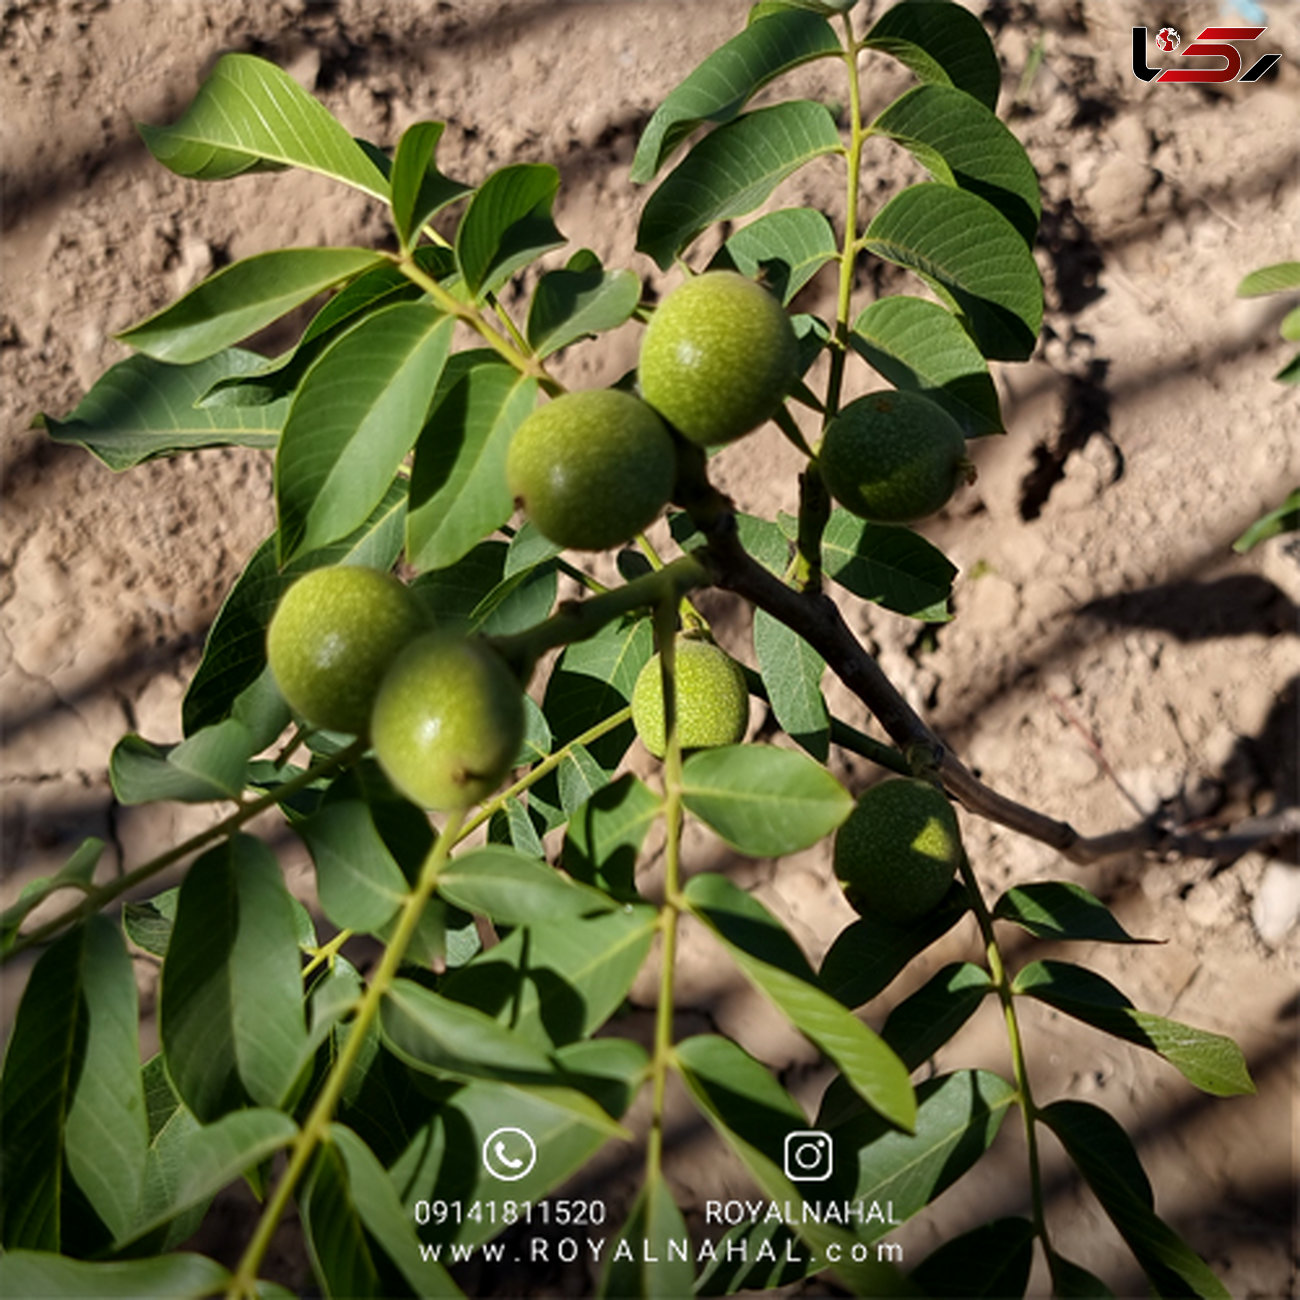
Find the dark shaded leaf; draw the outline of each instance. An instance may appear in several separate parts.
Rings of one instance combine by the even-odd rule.
[[[392,213],[400,244],[405,251],[418,242],[421,227],[441,209],[470,191],[470,187],[447,177],[438,170],[434,160],[437,146],[445,127],[445,122],[428,121],[413,124],[404,131],[397,148],[390,177]]]
[[[1087,1102],[1062,1100],[1040,1109],[1040,1117],[1061,1141],[1069,1155],[1160,1295],[1201,1297],[1207,1300],[1229,1300],[1229,1293],[1205,1263],[1155,1212],[1153,1198],[1135,1149],[1123,1129],[1108,1113]]]
[[[992,912],[994,919],[1011,921],[1040,939],[1091,941],[1125,944],[1153,943],[1157,940],[1137,939],[1129,935],[1101,901],[1081,886],[1073,882],[1050,881],[1032,883],[1008,889],[998,900]]]
[[[563,269],[546,273],[539,281],[530,305],[525,335],[540,357],[546,357],[580,339],[616,328],[631,317],[639,302],[641,286],[638,277],[630,270],[604,271],[599,259],[588,250],[579,250]]]
[[[882,1040],[895,1051],[910,1070],[915,1070],[945,1044],[970,1017],[993,987],[986,970],[971,963],[951,963],[939,971],[920,989],[895,1007],[890,1013],[881,1031]]]
[[[567,827],[561,861],[566,871],[576,879],[602,889],[621,902],[636,899],[635,869],[639,852],[651,825],[661,810],[662,800],[634,775],[628,773],[595,793],[573,813]]]
[[[956,420],[967,438],[1003,432],[998,395],[982,354],[954,316],[937,303],[903,295],[893,295],[868,305],[854,323],[849,344],[896,388],[918,392],[945,409]]]
[[[53,893],[64,888],[73,888],[84,894],[92,888],[94,872],[106,843],[96,837],[87,837],[69,859],[54,875],[41,877],[28,882],[19,893],[17,900],[0,915],[0,950],[7,950],[17,936],[19,928],[28,914]]]
[[[236,800],[242,797],[253,746],[248,728],[234,718],[200,729],[177,745],[157,746],[131,733],[117,743],[110,758],[109,775],[116,800],[127,806],[158,801],[201,802]]]
[[[1035,1227],[1028,1219],[1009,1217],[993,1220],[944,1243],[912,1270],[910,1278],[928,1296],[967,1300],[984,1297],[1006,1300],[1025,1295],[1033,1259]]]
[[[1101,975],[1070,963],[1040,960],[1023,968],[1014,979],[1013,993],[1036,998],[1096,1028],[1157,1053],[1178,1069],[1194,1086],[1215,1096],[1231,1096],[1256,1092],[1243,1056],[1233,1040],[1134,1008],[1127,998]]]

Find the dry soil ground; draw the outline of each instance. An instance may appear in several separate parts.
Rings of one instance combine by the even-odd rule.
[[[1259,84],[1214,88],[1140,83],[1130,71],[1131,26],[1169,22],[1193,34],[1232,6],[992,1],[977,4],[1005,68],[1003,111],[1040,173],[1046,208],[1037,252],[1050,303],[1042,343],[1030,364],[997,369],[1009,434],[978,447],[979,482],[926,529],[961,567],[955,621],[929,634],[879,611],[851,615],[888,673],[989,783],[1091,833],[1122,826],[1158,808],[1212,830],[1295,803],[1300,544],[1278,539],[1241,558],[1230,542],[1300,480],[1297,393],[1270,380],[1287,355],[1275,332],[1286,303],[1233,297],[1247,270],[1299,254],[1300,11],[1270,4],[1264,46],[1284,54],[1277,74]],[[358,134],[389,146],[412,120],[445,119],[440,165],[470,181],[511,160],[550,160],[564,173],[557,222],[573,241],[666,284],[632,248],[640,195],[626,177],[638,130],[666,90],[744,19],[745,0],[456,0],[23,0],[2,9],[4,221],[0,328],[5,450],[0,566],[4,900],[90,833],[110,840],[113,871],[145,859],[195,823],[173,807],[114,810],[104,771],[112,744],[128,728],[162,741],[179,737],[178,699],[221,597],[272,522],[270,460],[261,453],[215,450],[117,476],[28,428],[36,411],[64,414],[122,349],[110,336],[228,262],[277,245],[382,241],[388,234],[379,207],[317,178],[289,175],[207,186],[176,179],[149,160],[131,123],[171,119],[220,51],[256,51],[283,65]],[[1136,1137],[1164,1213],[1243,1297],[1294,1294],[1295,1078],[1300,957],[1294,844],[1224,862],[1129,857],[1079,869],[1033,842],[967,818],[968,845],[987,890],[1048,875],[1081,881],[1107,899],[1131,931],[1165,940],[1163,946],[1081,953],[1145,1008],[1235,1036],[1252,1064],[1258,1096],[1210,1102],[1163,1064],[1048,1013],[1027,1016],[1032,1079],[1039,1096],[1072,1095],[1106,1104]],[[825,1080],[808,1049],[688,936],[683,955],[684,1027],[711,1022],[736,1035],[808,1100]],[[815,959],[850,917],[819,850],[778,863],[726,865],[789,921]],[[1023,1152],[1010,1125],[990,1163],[898,1236],[912,1259],[989,1212],[1024,1212]],[[1050,1221],[1063,1247],[1128,1296],[1144,1289],[1116,1236],[1053,1148],[1045,1152]],[[747,510],[793,507],[795,457],[772,430],[719,462],[722,481]],[[685,1205],[743,1186],[739,1173],[677,1108],[668,1171]],[[586,384],[612,380],[633,364],[636,331],[566,357],[563,377]],[[937,1062],[1006,1066],[1001,1028],[993,1015],[972,1021]],[[842,207],[830,162],[791,181],[774,201]],[[938,965],[972,949],[962,929],[869,1012],[873,1023]],[[868,156],[868,203],[914,173],[883,145]],[[746,618],[713,601],[723,641],[752,663]],[[883,64],[867,78],[867,111],[883,105],[906,81]],[[493,1283],[577,1293],[585,1283],[573,1274]],[[807,93],[844,94],[820,67],[797,77]],[[823,276],[799,305],[826,314],[832,292]],[[691,865],[717,861],[715,844],[699,839]],[[309,868],[290,854],[292,878],[309,891]],[[630,1189],[627,1173],[609,1169],[610,1195]],[[832,689],[832,704],[863,724],[848,697]],[[869,770],[855,762],[839,769],[860,784]],[[6,979],[9,1016],[22,972]]]

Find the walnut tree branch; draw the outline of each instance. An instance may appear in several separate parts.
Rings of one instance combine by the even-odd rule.
[[[848,626],[836,604],[821,591],[797,592],[758,564],[741,546],[727,498],[702,492],[691,505],[696,525],[708,538],[707,548],[695,553],[706,561],[715,584],[739,595],[787,625],[805,639],[864,704],[906,756],[915,772],[931,771],[966,809],[1054,848],[1070,861],[1086,865],[1126,851],[1160,851],[1200,857],[1240,856],[1247,848],[1285,834],[1290,823],[1274,822],[1254,828],[1251,834],[1232,833],[1219,839],[1176,831],[1151,819],[1119,831],[1093,837],[1083,836],[1072,826],[1008,798],[981,782],[911,708]]]

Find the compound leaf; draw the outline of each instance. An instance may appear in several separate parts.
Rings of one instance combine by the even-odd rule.
[[[838,826],[854,807],[852,797],[824,767],[802,753],[763,745],[736,745],[698,752],[685,761],[683,772],[683,798],[686,808],[736,850],[751,857],[779,857],[811,846]]]
[[[875,1033],[816,985],[814,973],[795,941],[763,905],[716,873],[693,876],[683,893],[694,915],[712,929],[743,973],[797,1028],[835,1062],[861,1097],[890,1122],[910,1130],[916,1117],[916,1101],[903,1064]]]
[[[158,1028],[169,1075],[180,1097],[201,1121],[210,1121],[248,1102],[277,1107],[294,1082],[305,1036],[298,943],[293,906],[274,855],[261,841],[239,834],[210,850],[191,866],[180,889],[172,938],[162,970]]]
[[[1072,882],[1045,881],[1010,888],[998,900],[992,912],[994,919],[1011,921],[1040,939],[1087,941],[1132,944],[1152,943],[1158,941],[1135,938],[1128,933],[1102,902],[1082,886]]]
[[[277,537],[273,534],[258,547],[227,595],[210,630],[199,667],[192,678],[182,704],[182,723],[187,737],[230,716],[242,694],[255,684],[266,670],[266,630],[283,592],[304,572],[331,564],[360,564],[385,571],[391,568],[400,552],[406,492],[405,480],[397,479],[364,522],[340,541],[301,556],[282,569],[277,565]]]
[[[910,69],[922,82],[955,87],[973,97],[990,110],[995,110],[1001,82],[1001,68],[989,37],[977,15],[941,0],[916,0],[888,8],[870,29],[862,43],[864,47],[891,55]]]
[[[247,173],[296,166],[337,179],[386,202],[389,185],[377,164],[320,102],[303,90],[286,72],[265,60],[248,54],[223,54],[183,115],[169,127],[140,124],[138,128],[152,155],[177,175],[203,180],[220,180]]]
[[[384,498],[401,463],[414,444],[427,415],[449,348],[455,322],[426,303],[392,304],[367,317],[336,340],[308,371],[289,409],[276,460],[275,475],[280,565],[341,539],[359,527]]]
[[[546,251],[564,243],[564,238],[552,221],[552,207],[560,182],[559,172],[549,164],[511,164],[491,174],[472,197],[455,237],[455,256],[466,286],[471,293],[479,297],[495,291],[516,272]]]
[[[1136,1009],[1120,991],[1100,975],[1070,963],[1045,960],[1029,964],[1017,974],[1012,992],[1035,998],[1101,1030],[1157,1053],[1181,1072],[1196,1087],[1212,1095],[1227,1096],[1253,1093],[1255,1089],[1240,1049],[1231,1039]]]
[[[783,730],[815,759],[824,763],[829,755],[829,718],[820,685],[826,666],[820,655],[797,633],[762,609],[754,614],[753,639],[764,687],[776,718]]]
[[[965,189],[987,200],[1010,221],[1031,249],[1042,211],[1036,174],[1022,145],[993,112],[960,90],[938,84],[926,84],[914,88],[889,105],[870,126],[871,132],[892,137],[914,154],[937,181]]]
[[[1200,1257],[1155,1212],[1150,1187],[1131,1142],[1121,1126],[1105,1111],[1087,1102],[1062,1100],[1041,1108],[1039,1115],[1060,1141],[1160,1295],[1194,1296],[1210,1300],[1229,1300],[1229,1292]]]
[[[306,1186],[299,1201],[304,1233],[316,1276],[327,1296],[363,1300],[380,1297],[386,1289],[381,1281],[379,1264],[374,1257],[358,1208],[349,1188],[347,1174],[342,1158],[332,1143],[326,1142],[317,1151]]]
[[[418,241],[421,227],[442,208],[469,192],[470,187],[446,177],[435,167],[434,156],[446,123],[430,121],[416,123],[406,129],[398,143],[390,178],[393,219],[401,247],[405,251]]]
[[[761,17],[709,55],[658,107],[640,138],[629,177],[636,184],[652,180],[669,155],[689,134],[706,121],[720,124],[733,120],[756,91],[781,74],[812,59],[839,53],[841,47],[831,26],[821,17],[812,13],[787,10]]]
[[[1035,345],[1043,311],[1042,282],[1030,249],[1005,216],[986,200],[970,192],[930,181],[903,189],[876,214],[862,240],[864,249],[916,272],[955,305],[984,356],[1004,360],[1027,360]]]
[[[217,383],[226,378],[259,373],[265,359],[252,352],[232,348],[188,366],[169,365],[145,356],[133,356],[107,369],[64,421],[43,415],[39,417],[51,440],[83,447],[116,472],[152,459],[204,448],[233,445],[266,448],[276,446],[288,407],[287,400],[254,407],[230,406],[199,408],[196,403]]]
[[[500,924],[519,926],[576,918],[593,912],[610,910],[618,904],[601,891],[569,879],[545,863],[504,845],[491,845],[457,856],[439,873],[438,891],[451,902],[471,912],[484,914]]]
[[[816,102],[795,100],[755,111],[719,128],[699,142],[646,200],[638,228],[636,248],[652,257],[662,270],[711,223],[746,214],[758,207],[785,178],[811,159],[842,148],[837,127],[827,108]]]
[[[536,404],[537,382],[504,365],[493,363],[474,366],[440,395],[419,438],[412,470],[407,527],[407,551],[410,562],[419,569],[441,569],[465,557],[478,542],[508,519],[514,507],[505,474],[506,453],[513,433]]]
[[[286,248],[251,256],[217,271],[174,303],[115,337],[158,361],[187,365],[208,358],[259,330],[326,289],[383,264],[384,260],[365,248]]]
[[[983,355],[957,320],[939,304],[901,294],[876,300],[861,312],[854,324],[849,342],[856,352],[896,388],[918,392],[944,408],[959,424],[967,438],[1003,432],[998,396]]]
[[[542,276],[533,295],[526,324],[526,336],[540,357],[545,357],[584,337],[614,329],[631,317],[639,302],[641,287],[639,278],[630,270],[605,271],[596,255],[584,249],[573,255],[564,269],[549,272]]]

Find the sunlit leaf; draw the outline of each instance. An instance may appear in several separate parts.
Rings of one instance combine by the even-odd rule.
[[[488,176],[471,200],[456,232],[455,251],[464,282],[471,293],[480,296],[494,291],[503,285],[512,275],[547,250],[561,245],[565,240],[553,223],[551,212],[560,179],[558,171],[549,164],[518,163],[504,167]]]
[[[895,387],[920,393],[948,411],[958,423],[967,438],[1003,432],[998,395],[982,354],[954,316],[936,303],[904,295],[891,295],[869,304],[857,317],[849,341],[854,350]]]
[[[399,141],[390,177],[393,218],[401,246],[405,250],[417,242],[421,227],[442,208],[469,192],[470,187],[448,178],[439,171],[434,160],[437,146],[445,128],[445,123],[429,121],[416,123],[407,128]]]
[[[924,83],[954,86],[970,95],[990,110],[995,109],[1001,82],[1001,70],[991,42],[978,16],[966,9],[936,0],[914,0],[888,7],[869,30],[862,44],[867,48],[884,52],[901,61]]]
[[[801,636],[762,609],[754,614],[753,636],[755,651],[769,701],[782,729],[815,759],[824,763],[829,753],[829,718],[820,685],[826,666],[825,661]]]
[[[889,136],[908,148],[938,181],[963,188],[987,200],[1008,219],[1032,248],[1041,212],[1037,177],[1022,145],[994,113],[961,90],[939,84],[926,84],[913,88],[887,107],[871,124],[871,131]]]
[[[640,138],[629,177],[635,184],[650,181],[679,143],[704,122],[723,123],[733,119],[757,90],[784,72],[811,59],[840,52],[837,36],[825,20],[811,13],[786,10],[755,21],[708,56],[658,107]]]
[[[683,798],[686,808],[737,850],[753,857],[776,857],[808,848],[836,828],[852,810],[853,798],[825,768],[803,754],[770,746],[736,745],[701,751],[686,760],[683,773]]]
[[[786,306],[824,265],[839,254],[831,224],[821,212],[810,208],[795,208],[776,211],[759,217],[731,235],[724,244],[725,257],[747,277],[763,280]]]
[[[1042,281],[1030,250],[1012,224],[990,203],[974,194],[934,182],[910,186],[893,197],[874,217],[861,241],[864,249],[916,272],[955,305],[984,356],[1004,360],[1026,360],[1033,351],[1042,319],[1043,303]]]
[[[662,270],[711,223],[749,213],[762,204],[779,183],[811,159],[842,148],[833,118],[823,105],[809,101],[792,101],[757,110],[720,127],[696,145],[646,200],[638,228],[636,248],[652,257]]]
[[[291,405],[276,458],[275,484],[281,565],[346,536],[365,521],[389,490],[398,467],[415,442],[426,417],[450,344],[454,322],[424,303],[396,303],[365,318],[330,346],[308,372]]]
[[[203,448],[234,445],[268,448],[276,446],[287,411],[287,401],[252,407],[235,406],[199,409],[195,403],[218,381],[233,376],[258,373],[265,360],[253,352],[232,348],[189,366],[168,365],[145,356],[133,356],[109,368],[64,421],[45,416],[40,418],[51,440],[85,447],[112,470],[121,471],[151,459]]]
[[[121,341],[159,361],[182,365],[201,361],[237,343],[328,288],[381,264],[383,260],[370,250],[355,248],[286,248],[252,256],[222,268],[172,304],[116,336]]]
[[[1013,922],[1040,939],[1088,941],[1128,944],[1150,943],[1157,941],[1132,937],[1098,898],[1076,883],[1063,881],[1043,881],[1014,887],[1006,891],[997,901],[992,913],[994,919]]]
[[[138,125],[141,134],[152,155],[178,175],[204,180],[225,179],[250,172],[296,166],[335,178],[386,201],[388,184],[378,166],[321,103],[305,92],[287,73],[267,61],[248,54],[230,53],[221,57],[182,116],[170,126]]]
[[[649,829],[662,807],[662,799],[629,772],[598,791],[573,813],[568,824],[561,859],[563,866],[574,878],[599,887],[621,901],[635,898],[635,868],[638,855]]]

